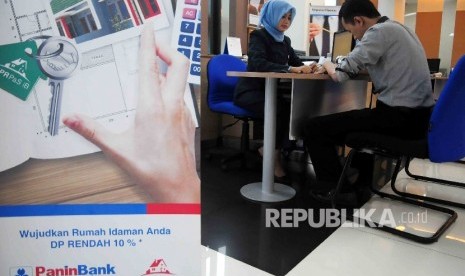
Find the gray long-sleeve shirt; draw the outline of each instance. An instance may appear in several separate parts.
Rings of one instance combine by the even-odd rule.
[[[382,23],[375,24],[367,30],[361,40],[347,57],[339,64],[336,72],[338,81],[344,81],[348,79],[350,74],[357,74],[361,70],[365,69],[368,71],[379,98],[377,99],[390,106],[417,107],[431,107],[434,103],[429,70],[425,53],[421,43],[415,33],[406,27],[395,21],[388,20]]]

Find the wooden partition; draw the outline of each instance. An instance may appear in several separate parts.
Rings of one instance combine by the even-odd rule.
[[[452,54],[451,67],[454,67],[458,60],[461,56],[465,55],[465,0],[457,0],[456,18],[455,25],[454,34],[453,49]]]
[[[441,33],[442,17],[444,4],[444,0],[418,0],[417,10],[416,25],[416,32],[426,52],[427,58],[439,58],[440,37]]]

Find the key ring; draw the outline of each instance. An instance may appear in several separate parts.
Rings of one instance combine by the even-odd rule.
[[[53,57],[58,56],[63,52],[64,46],[62,43],[59,43],[59,49],[56,51],[52,53],[44,55],[39,55],[31,53],[29,53],[25,51],[26,55],[27,55],[30,57],[38,60],[43,59],[48,59]],[[28,39],[27,41],[44,40],[46,40],[50,38],[52,36],[44,35],[39,35],[41,36],[36,36]]]
[[[70,76],[79,65],[79,53],[76,47],[72,43],[72,42],[64,38],[57,36],[52,36],[50,37],[39,37],[46,40],[38,47],[37,53],[39,68],[44,74],[50,78],[57,80],[62,80],[70,77]],[[61,49],[61,52],[56,50],[57,48]]]

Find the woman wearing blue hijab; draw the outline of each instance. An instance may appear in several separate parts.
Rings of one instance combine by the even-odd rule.
[[[284,38],[284,33],[290,26],[295,15],[296,11],[292,5],[285,1],[276,1],[269,1],[265,4],[261,10],[259,20],[259,26],[263,26],[267,31],[275,40],[279,42],[283,42]],[[282,17],[287,17],[288,20],[283,20],[283,24],[288,23],[287,25],[280,26],[280,21],[284,18]]]
[[[270,0],[261,8],[259,19],[259,28],[251,32],[248,53],[248,63],[247,70],[251,72],[273,72],[310,73],[312,68],[305,66],[295,53],[291,45],[291,40],[284,33],[290,26],[297,10],[285,0]],[[244,78],[239,81],[236,87],[234,98],[234,103],[239,106],[252,111],[263,118],[264,113],[265,85],[265,80],[261,78]],[[276,129],[275,176],[277,182],[289,182],[282,164],[280,151],[284,143],[288,138],[289,128],[290,106],[289,102],[279,98],[284,93],[289,93],[290,90],[278,91],[278,99]]]

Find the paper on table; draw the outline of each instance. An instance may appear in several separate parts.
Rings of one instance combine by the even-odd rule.
[[[317,63],[314,61],[303,61],[303,64],[307,66],[311,66],[312,65]]]

